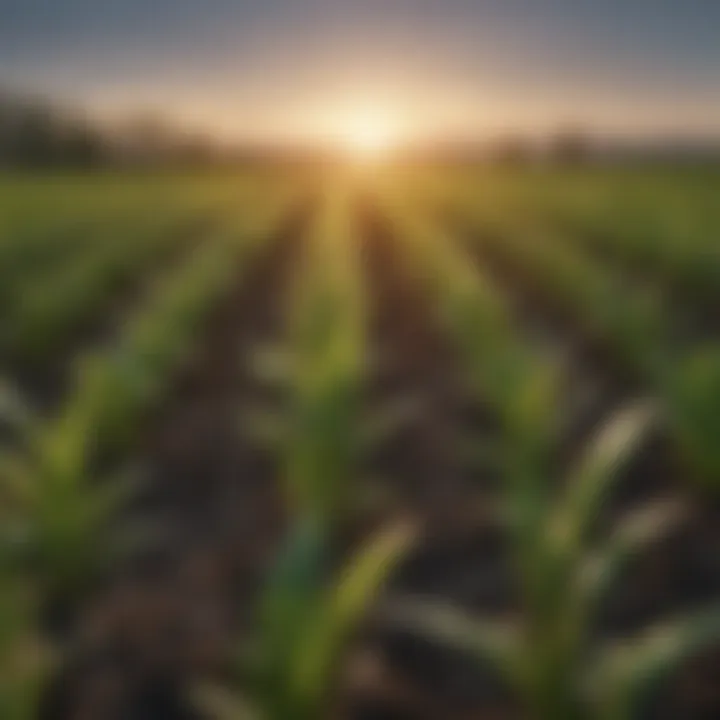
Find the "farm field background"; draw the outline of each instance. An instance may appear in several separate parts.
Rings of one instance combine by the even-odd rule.
[[[720,716],[720,173],[715,167],[412,167],[368,164],[197,173],[15,174],[0,179],[0,717],[9,720],[369,719],[455,720],[495,718],[708,719]]]

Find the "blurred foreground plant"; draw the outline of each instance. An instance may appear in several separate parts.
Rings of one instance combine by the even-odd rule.
[[[714,492],[720,491],[720,346],[707,346],[695,350],[677,364],[667,373],[666,384],[668,389],[666,397],[668,419],[681,450],[693,468]]]
[[[473,653],[493,666],[520,695],[531,717],[546,720],[595,717],[604,720],[633,719],[647,691],[684,661],[700,651],[720,643],[720,604],[658,625],[624,641],[599,642],[593,636],[595,614],[629,563],[655,542],[664,537],[683,520],[684,510],[678,502],[660,501],[622,516],[605,540],[594,539],[596,524],[620,471],[649,428],[654,413],[642,404],[619,413],[589,446],[579,466],[566,480],[559,498],[551,490],[552,484],[532,446],[517,434],[506,454],[508,529],[514,544],[522,594],[520,616],[513,620],[475,619],[462,611],[433,601],[410,599],[399,601],[389,612],[395,623]]]
[[[311,720],[330,716],[348,644],[395,566],[407,552],[415,534],[412,526],[405,522],[378,532],[338,569],[338,556],[344,547],[338,536],[349,513],[356,510],[359,488],[356,482],[363,450],[390,429],[403,413],[386,407],[370,415],[364,406],[363,393],[367,372],[365,297],[347,189],[333,188],[326,194],[321,212],[310,234],[302,273],[293,298],[287,346],[264,348],[253,359],[256,376],[288,399],[282,410],[261,409],[244,418],[246,429],[272,442],[283,458],[282,471],[291,519],[291,530],[262,594],[257,637],[241,665],[238,683],[240,698],[213,690],[204,698],[222,719]]]
[[[415,531],[411,524],[401,523],[380,531],[338,570],[334,570],[333,546],[325,529],[312,519],[300,519],[295,525],[269,579],[262,597],[258,633],[252,648],[240,661],[239,696],[213,688],[205,688],[201,695],[203,702],[219,720],[315,720],[330,716],[349,644],[392,571],[407,553],[414,539]]]
[[[87,393],[79,392],[51,419],[41,418],[5,391],[5,410],[12,410],[14,439],[10,446],[0,450],[0,495],[2,499],[2,548],[13,563],[25,573],[49,607],[57,602],[59,608],[68,609],[89,589],[122,546],[120,535],[116,533],[118,514],[137,487],[128,476],[98,478],[90,466],[96,439],[96,417],[94,400]]]

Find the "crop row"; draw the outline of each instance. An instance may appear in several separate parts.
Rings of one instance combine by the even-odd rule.
[[[88,590],[136,540],[118,524],[119,513],[138,490],[136,479],[121,464],[141,432],[145,416],[163,402],[175,376],[192,355],[204,317],[236,283],[239,269],[252,267],[251,261],[286,213],[293,196],[282,192],[254,206],[252,213],[221,228],[192,250],[189,258],[163,275],[140,309],[126,318],[111,345],[79,360],[76,381],[66,400],[49,416],[36,414],[8,384],[2,387],[2,411],[6,442],[0,455],[0,492],[2,499],[2,540],[0,550],[4,602],[0,656],[4,672],[0,688],[0,706],[4,718],[30,718],[39,693],[29,691],[24,678],[47,677],[46,665],[63,646],[41,631],[47,627],[48,612],[71,615]]]
[[[587,255],[576,236],[563,237],[541,222],[531,225],[522,214],[498,214],[460,198],[455,201],[455,210],[462,219],[458,225],[467,242],[513,273],[521,287],[536,289],[550,311],[570,320],[578,336],[606,349],[618,371],[636,377],[642,389],[662,399],[666,419],[681,454],[685,456],[699,480],[713,485],[720,473],[720,466],[715,439],[720,422],[720,409],[717,398],[720,380],[717,344],[712,340],[687,338],[670,302],[672,298],[657,289],[627,282],[609,267]],[[706,255],[701,245],[687,243],[682,251],[698,265]]]

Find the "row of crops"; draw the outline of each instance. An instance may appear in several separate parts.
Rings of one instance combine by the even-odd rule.
[[[0,189],[12,201],[0,209],[0,442],[0,716],[15,719],[124,717],[113,703],[48,708],[47,688],[83,651],[88,626],[83,617],[109,579],[140,559],[154,540],[133,509],[153,478],[142,474],[144,439],[202,353],[214,316],[280,241],[297,248],[283,295],[281,329],[238,351],[259,400],[239,402],[228,427],[274,460],[267,482],[275,487],[280,520],[271,553],[249,591],[253,619],[241,630],[228,623],[222,665],[183,671],[177,692],[206,718],[386,717],[387,703],[404,717],[445,717],[620,718],[665,717],[655,701],[693,663],[699,678],[715,665],[720,644],[720,537],[717,532],[720,475],[720,353],[714,318],[720,251],[712,234],[720,225],[707,176],[652,177],[638,171],[578,176],[431,172],[354,177],[132,178],[2,181]],[[491,527],[509,550],[499,560],[513,580],[500,607],[456,597],[441,568],[407,588],[403,569],[452,542],[450,529],[436,525],[432,493],[412,504],[392,478],[369,477],[368,466],[402,434],[424,443],[452,443],[457,429],[464,439],[439,455],[457,458],[472,482],[455,486],[440,466],[431,479],[463,513],[471,533]],[[436,329],[455,361],[452,380],[486,421],[413,437],[424,405],[379,379],[393,362],[376,331],[372,308],[377,286],[367,243],[387,244],[429,309],[379,307],[376,312]],[[427,644],[438,678],[455,654],[474,682],[502,688],[501,712],[482,699],[444,705],[432,683],[413,678],[412,658],[400,658],[358,682],[359,647],[380,651],[399,635]],[[683,717],[711,717],[720,707],[717,694],[679,689]],[[486,554],[476,553],[462,572],[481,584],[491,582]],[[406,689],[389,700],[389,678],[403,677]],[[656,570],[649,581],[640,569],[648,556]],[[422,374],[412,380],[419,395],[427,391]],[[252,515],[259,507],[238,508],[238,518]],[[259,478],[233,477],[224,482],[251,483]],[[238,393],[230,379],[219,392]]]
[[[599,541],[595,530],[621,471],[646,435],[666,425],[685,463],[683,482],[709,483],[711,496],[717,486],[716,448],[718,364],[705,346],[671,347],[661,314],[607,271],[581,253],[580,242],[560,244],[532,214],[532,208],[501,209],[501,215],[464,198],[465,238],[442,231],[437,222],[419,220],[415,205],[397,202],[388,210],[407,244],[405,256],[424,263],[419,271],[436,300],[442,321],[462,351],[471,389],[497,412],[502,433],[490,441],[487,463],[501,464],[504,487],[501,492],[519,575],[522,611],[517,619],[476,620],[435,604],[402,605],[395,611],[399,622],[408,622],[471,651],[496,667],[538,717],[637,717],[643,692],[700,643],[717,644],[718,606],[716,595],[704,610],[644,630],[638,637],[604,645],[594,636],[593,623],[605,596],[611,594],[624,566],[669,531],[686,510],[678,499],[665,497],[622,513]],[[597,335],[612,349],[611,362],[628,368],[641,379],[635,393],[646,398],[619,410],[573,459],[566,477],[559,478],[552,454],[573,421],[568,405],[562,353],[525,340],[490,259],[478,268],[468,243],[483,243],[520,273],[512,278],[522,285],[538,284],[544,295],[534,298],[552,312],[557,306],[573,317],[576,336]],[[431,195],[425,205],[463,203],[456,186],[451,193]]]

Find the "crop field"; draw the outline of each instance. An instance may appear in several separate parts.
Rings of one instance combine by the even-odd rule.
[[[720,717],[720,176],[714,168],[415,168],[362,166],[196,173],[0,176],[0,720],[707,720]]]

